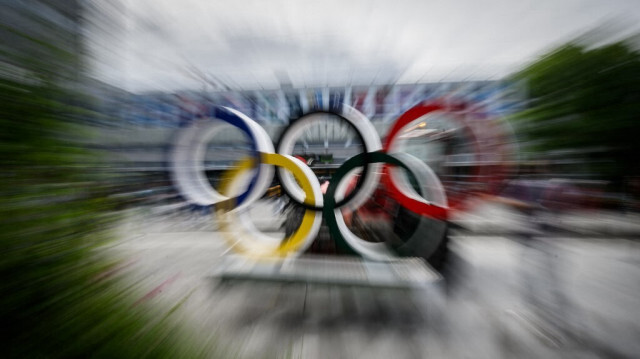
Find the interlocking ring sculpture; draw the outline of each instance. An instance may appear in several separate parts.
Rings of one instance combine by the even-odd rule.
[[[170,158],[172,178],[176,186],[185,198],[197,205],[215,205],[221,233],[235,250],[250,256],[269,257],[283,257],[304,252],[317,236],[323,216],[334,239],[346,242],[352,249],[367,259],[383,261],[392,260],[404,252],[419,252],[425,258],[436,250],[445,234],[448,208],[444,189],[436,174],[422,161],[412,155],[396,152],[397,137],[406,126],[430,112],[445,109],[435,106],[417,105],[398,118],[382,143],[373,125],[362,113],[347,105],[339,105],[328,111],[309,112],[290,124],[279,138],[276,152],[270,137],[260,125],[240,112],[227,107],[212,107],[207,114],[178,132]],[[333,176],[326,193],[322,193],[318,178],[306,164],[292,156],[295,140],[311,125],[327,113],[339,116],[353,128],[364,146],[364,152],[350,158],[339,167]],[[408,210],[420,216],[420,222],[414,234],[403,245],[408,251],[398,248],[393,249],[384,243],[373,243],[361,239],[348,228],[342,214],[342,208],[356,209],[370,198],[379,184],[383,184],[395,201]],[[265,194],[274,177],[274,167],[278,167],[277,173],[282,189],[292,200],[306,209],[299,229],[283,240],[272,238],[258,231],[248,217],[248,208]],[[242,160],[223,175],[223,188],[218,192],[209,184],[204,171],[204,158],[207,144],[220,129],[224,122],[241,130],[251,140],[250,156]],[[355,188],[349,192],[348,187],[358,168],[363,168]],[[417,183],[417,190],[402,173],[404,169]],[[420,234],[426,231],[436,233],[427,240]]]

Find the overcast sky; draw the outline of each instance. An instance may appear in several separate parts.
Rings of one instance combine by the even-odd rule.
[[[100,79],[131,91],[195,89],[211,89],[220,82],[234,89],[278,88],[282,78],[289,78],[294,87],[359,85],[498,78],[533,60],[550,48],[604,23],[629,32],[637,31],[640,23],[640,0],[545,0],[349,1],[345,0],[327,1],[238,0],[226,1],[194,0],[120,0],[108,6],[99,1],[99,17],[91,16],[87,33],[94,57],[93,75]]]

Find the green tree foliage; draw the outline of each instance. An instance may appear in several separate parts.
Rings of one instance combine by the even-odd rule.
[[[525,81],[531,102],[529,108],[513,117],[519,134],[531,150],[539,154],[551,151],[569,150],[586,158],[591,172],[608,178],[619,179],[626,175],[638,175],[640,168],[636,163],[640,151],[640,53],[632,48],[626,40],[597,47],[590,46],[574,41],[550,53],[517,74],[516,79]]]
[[[81,104],[83,100],[76,94],[64,89],[71,85],[69,78],[81,79],[81,75],[65,76],[51,71],[53,64],[69,60],[56,49],[56,43],[46,43],[33,36],[24,36],[13,41],[23,48],[42,49],[38,61],[23,61],[30,54],[17,48],[2,51],[0,58],[0,246],[0,339],[3,358],[77,358],[204,357],[207,353],[171,321],[170,311],[136,304],[137,296],[124,286],[122,280],[109,275],[114,265],[99,249],[111,239],[109,230],[113,221],[113,205],[105,197],[106,185],[99,174],[100,163],[98,157],[84,149],[75,140],[80,134],[78,129],[79,119],[92,115]],[[19,37],[21,29],[11,29],[12,34]],[[55,38],[55,33],[50,29],[49,37]]]
[[[93,172],[98,168],[96,158],[68,140],[75,132],[68,122],[79,110],[58,100],[66,97],[63,91],[45,83],[28,84],[2,79],[0,83],[0,161],[2,165],[0,195],[0,242],[3,248],[0,263],[0,310],[3,357],[28,358],[83,357],[130,358],[147,357],[199,357],[203,353],[188,345],[188,340],[157,309],[153,315],[146,306],[133,306],[135,297],[115,279],[105,277],[113,264],[101,255],[99,248],[110,239],[109,229],[112,222],[111,205],[104,197],[103,184]]]

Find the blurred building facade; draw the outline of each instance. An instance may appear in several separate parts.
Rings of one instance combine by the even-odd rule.
[[[106,86],[94,86],[94,90],[99,92],[100,103],[98,111],[103,115],[97,134],[88,145],[104,151],[108,164],[116,171],[128,174],[127,178],[145,177],[144,181],[136,182],[151,188],[171,188],[171,183],[168,172],[172,140],[177,130],[193,121],[211,105],[231,107],[245,114],[259,123],[276,143],[282,131],[290,121],[311,110],[327,110],[339,103],[350,104],[370,119],[382,138],[398,116],[417,104],[432,101],[451,103],[468,103],[470,112],[483,113],[476,119],[478,128],[482,128],[484,120],[488,124],[522,109],[525,103],[525,92],[521,84],[503,81],[472,81],[470,82],[441,83],[393,84],[382,86],[352,86],[325,88],[294,88],[286,84],[275,90],[225,91],[208,92],[188,91],[172,93],[159,92],[135,94]],[[246,140],[239,131],[229,131],[218,137],[207,152],[205,166],[210,176],[231,166],[240,153]],[[323,130],[307,138],[309,152],[319,153],[323,149],[336,158],[349,157],[352,149],[323,142],[330,132],[333,136],[344,129],[335,127]],[[481,160],[491,164],[493,154],[477,156],[464,151],[474,151],[467,147],[468,143],[458,143],[463,148],[448,158],[449,166],[471,166]],[[413,146],[409,140],[407,151],[415,154],[435,168],[439,166],[433,158],[442,155],[442,150],[432,146],[426,146],[418,139],[413,139]],[[130,188],[135,191],[144,188]]]

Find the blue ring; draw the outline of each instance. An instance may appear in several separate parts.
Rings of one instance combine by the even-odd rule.
[[[256,165],[256,172],[246,190],[235,198],[236,205],[240,205],[246,200],[253,189],[256,185],[258,177],[260,173],[260,166],[258,165],[260,162],[260,155],[257,146],[257,142],[255,137],[249,126],[247,124],[242,118],[230,111],[228,108],[220,106],[212,106],[206,111],[209,117],[212,117],[223,121],[243,131],[251,140],[251,153]]]

